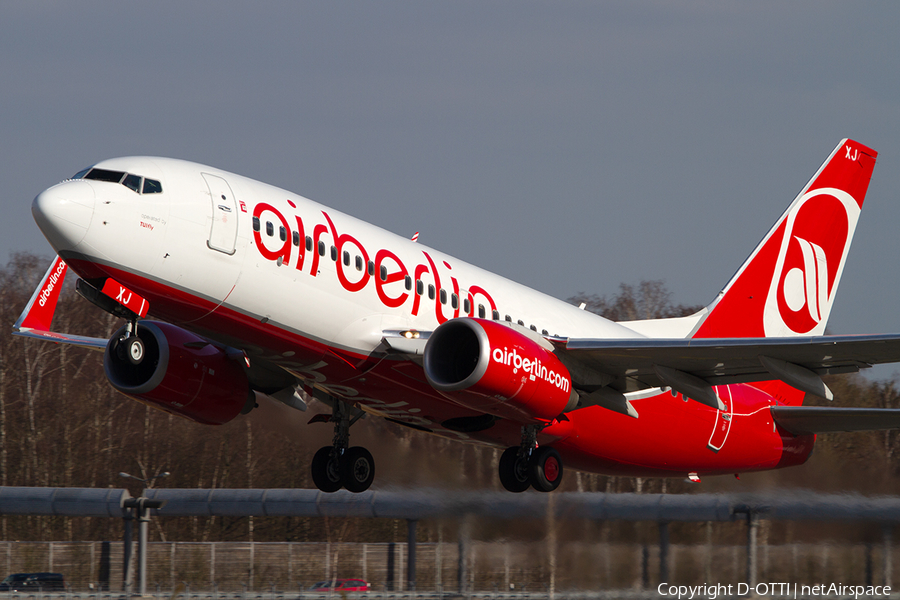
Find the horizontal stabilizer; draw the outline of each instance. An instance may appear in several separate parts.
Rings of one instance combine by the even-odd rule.
[[[779,426],[788,431],[797,435],[821,433],[900,429],[900,409],[858,408],[803,406],[775,406],[770,408],[773,417]]]

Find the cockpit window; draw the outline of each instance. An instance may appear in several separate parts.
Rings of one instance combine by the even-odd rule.
[[[135,192],[140,193],[141,187],[141,182],[142,178],[139,176],[131,174],[126,174],[125,178],[123,179],[122,184]]]
[[[138,175],[123,172],[97,168],[90,168],[79,172],[72,179],[82,179],[102,181],[116,183],[120,183],[135,192],[141,194],[155,194],[162,193],[162,188],[161,183],[157,180],[142,177]]]
[[[94,168],[89,171],[84,177],[86,179],[117,183],[121,182],[124,177],[127,174],[123,172]]]
[[[162,187],[160,181],[145,178],[143,183],[143,187],[142,194],[149,194],[162,193]]]

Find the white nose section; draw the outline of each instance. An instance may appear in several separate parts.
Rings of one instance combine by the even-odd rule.
[[[83,239],[90,225],[94,209],[95,193],[91,184],[85,180],[66,181],[44,191],[35,198],[32,205],[33,216],[39,228],[57,252],[75,248]]]

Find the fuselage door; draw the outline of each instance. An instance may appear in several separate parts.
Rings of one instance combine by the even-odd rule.
[[[731,395],[731,388],[726,385],[713,387],[717,396],[726,407],[724,411],[716,411],[716,419],[713,431],[708,443],[708,448],[714,452],[719,452],[724,445],[730,431],[733,415],[733,399]]]
[[[212,220],[208,243],[208,248],[228,254],[234,254],[238,223],[237,204],[233,193],[227,182],[220,177],[206,173],[202,173],[210,192],[212,216]]]

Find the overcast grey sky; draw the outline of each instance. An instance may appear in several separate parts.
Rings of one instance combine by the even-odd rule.
[[[422,242],[563,299],[579,292],[615,294],[619,283],[664,278],[678,303],[708,303],[842,137],[853,137],[881,153],[830,323],[833,333],[899,331],[900,181],[900,3],[796,2],[297,2],[4,2],[0,8],[0,201],[3,206],[1,260],[18,250],[52,253],[30,216],[30,200],[43,189],[103,158],[144,153],[190,159],[267,181],[407,236],[420,230]]]

